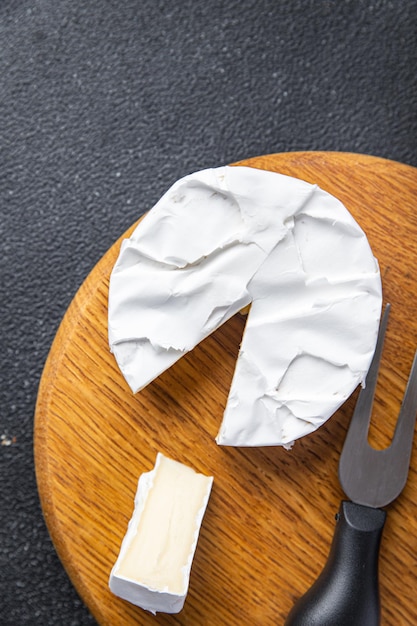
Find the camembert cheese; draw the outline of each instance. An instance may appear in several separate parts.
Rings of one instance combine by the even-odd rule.
[[[154,469],[140,476],[135,502],[135,508],[122,544],[119,555],[110,575],[109,585],[112,592],[118,596],[151,612],[177,613],[183,608],[189,585],[190,572],[201,525],[210,494],[213,478],[198,473],[189,467],[158,453]]]
[[[365,234],[341,202],[315,185],[277,173],[245,167],[226,166],[194,173],[176,182],[138,225],[131,237],[124,242],[111,276],[109,298],[109,342],[118,364],[133,393],[140,390],[246,305],[251,305],[230,391],[217,440],[218,444],[240,446],[290,445],[294,440],[313,431],[326,421],[365,378],[375,349],[382,301],[382,290],[379,268]]]

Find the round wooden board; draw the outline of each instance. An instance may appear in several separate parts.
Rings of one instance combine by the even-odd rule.
[[[218,447],[214,439],[219,427],[244,326],[244,316],[236,316],[136,396],[131,394],[107,346],[107,301],[108,279],[120,247],[119,240],[94,268],[69,307],[52,346],[41,380],[35,418],[35,458],[39,491],[46,522],[59,555],[78,592],[101,625],[117,626],[144,625],[230,626],[282,624],[294,601],[307,589],[324,565],[334,530],[334,516],[344,496],[337,479],[338,460],[357,393],[317,432],[297,442],[291,452],[279,447],[246,449]],[[417,305],[415,279],[417,268],[417,169],[384,159],[352,154],[311,152],[279,154],[250,159],[240,164],[276,171],[314,183],[341,199],[365,231],[381,268],[385,301],[393,304],[370,436],[374,445],[381,448],[389,442],[417,343]],[[177,615],[151,615],[111,595],[107,581],[132,511],[138,476],[153,467],[157,450],[216,478],[203,524],[193,566],[189,592],[183,611]],[[415,586],[417,572],[417,453],[413,453],[408,483],[400,497],[389,507],[380,556],[380,578],[383,625],[417,624]]]

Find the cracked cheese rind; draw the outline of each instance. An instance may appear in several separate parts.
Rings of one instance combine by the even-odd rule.
[[[313,431],[326,421],[365,378],[375,348],[382,302],[382,292],[379,268],[365,234],[341,202],[318,187],[295,178],[252,168],[227,166],[198,172],[177,181],[148,213],[128,240],[124,241],[111,276],[109,299],[109,343],[121,370],[133,392],[139,391],[242,308],[251,305],[230,391],[217,439],[218,444],[239,446],[290,445],[296,439]]]
[[[135,508],[122,544],[119,555],[110,575],[109,584],[111,591],[118,596],[150,612],[178,613],[183,607],[188,590],[191,568],[201,526],[213,483],[213,478],[197,473],[192,469],[159,453],[158,453],[154,469],[141,475],[135,499]]]

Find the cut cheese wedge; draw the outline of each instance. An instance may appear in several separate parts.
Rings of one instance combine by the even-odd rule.
[[[197,544],[200,528],[209,498],[213,479],[163,455],[158,453],[154,469],[141,475],[135,499],[135,508],[122,544],[119,555],[110,575],[109,584],[111,591],[116,595],[150,612],[178,613],[183,607],[189,586],[190,572]]]
[[[290,445],[296,439],[313,431],[327,420],[365,378],[375,348],[382,302],[380,271],[365,234],[341,202],[315,185],[277,173],[239,166],[227,166],[194,173],[176,182],[146,215],[129,239],[124,241],[110,280],[109,305],[109,343],[121,370],[133,392],[138,392],[247,304],[251,305],[230,391],[217,440],[218,444],[239,446]]]

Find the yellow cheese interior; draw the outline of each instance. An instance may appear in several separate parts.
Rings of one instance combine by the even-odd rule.
[[[192,557],[193,546],[201,523],[199,512],[205,505],[211,479],[176,461],[167,458],[160,454],[154,476],[153,484],[147,495],[144,507],[137,527],[137,531],[124,554],[120,560],[117,575],[130,579],[151,589],[168,592],[181,595],[186,592],[188,582],[182,570]]]

